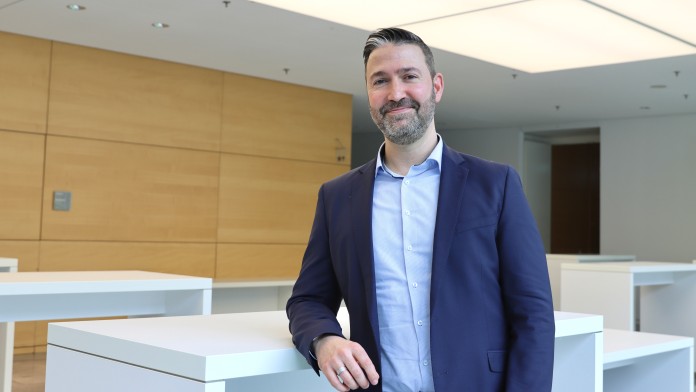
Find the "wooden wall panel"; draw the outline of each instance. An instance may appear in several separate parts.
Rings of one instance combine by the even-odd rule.
[[[46,162],[42,238],[48,240],[162,241],[185,242],[215,242],[216,233],[219,160],[219,153],[206,152],[48,136]],[[52,197],[55,190],[72,192],[72,211],[52,211]]]
[[[0,129],[44,133],[46,132],[46,125],[51,47],[51,42],[44,40],[0,32]]]
[[[10,241],[0,240],[0,257],[5,257],[18,259],[18,270],[21,272],[29,272],[38,270],[39,258],[39,241]]]
[[[298,277],[302,259],[305,249],[305,245],[245,244],[218,244],[215,280],[275,279],[294,279]]]
[[[123,242],[90,242],[68,241],[41,241],[41,258],[38,270],[45,271],[113,270],[140,270],[206,277],[213,277],[215,272],[215,244],[187,243],[145,243]]]
[[[322,183],[345,172],[345,167],[337,165],[223,154],[221,161],[220,188],[220,215],[218,223],[218,242],[235,243],[306,244],[315,211],[318,190]]]
[[[37,322],[31,321],[25,322],[15,322],[14,354],[26,354],[34,352]]]
[[[0,131],[0,239],[39,239],[41,208],[45,136],[25,133]]]
[[[37,271],[38,267],[39,253],[39,241],[0,241],[0,257],[18,258],[18,270],[24,272]],[[18,354],[30,353],[34,351],[34,339],[36,322],[17,322],[15,325],[15,353]]]
[[[234,74],[225,73],[222,139],[222,151],[234,153],[342,164],[349,168],[350,164],[352,113],[351,96],[344,94]],[[342,145],[345,149],[345,160],[337,162],[336,149]]]
[[[8,34],[0,32],[0,175],[3,194],[0,198],[0,256],[19,257],[21,271],[139,269],[226,279],[296,278],[312,221],[320,184],[350,169],[352,99],[348,95],[106,51]],[[45,351],[45,322],[17,323],[17,349]],[[53,191],[72,191],[73,203],[69,213],[52,210]],[[338,148],[344,147],[345,161],[336,162]]]
[[[49,134],[57,134],[109,140],[218,151],[219,147],[222,97],[222,72],[123,54],[59,43],[54,43],[48,130]]]

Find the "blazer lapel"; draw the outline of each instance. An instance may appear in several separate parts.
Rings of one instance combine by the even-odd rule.
[[[365,297],[368,308],[367,309],[374,335],[378,339],[379,326],[378,325],[373,251],[372,234],[372,208],[374,185],[374,176],[376,165],[376,159],[358,169],[360,175],[356,176],[351,185],[350,201],[352,233],[354,240],[355,248],[365,288]]]
[[[439,281],[446,272],[446,265],[448,258],[461,205],[462,197],[469,170],[464,165],[465,159],[445,145],[443,152],[438,203],[434,237],[431,285],[431,307],[435,304],[437,297],[437,288],[442,286]]]

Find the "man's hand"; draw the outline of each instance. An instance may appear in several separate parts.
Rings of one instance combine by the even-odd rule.
[[[379,376],[372,362],[361,345],[338,336],[330,335],[321,338],[315,342],[314,352],[318,361],[319,367],[325,375],[332,386],[339,391],[344,391],[354,390],[360,388],[364,389],[368,388],[370,384],[375,385],[379,382]]]

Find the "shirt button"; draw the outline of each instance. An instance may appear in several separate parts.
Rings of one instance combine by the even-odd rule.
[[[426,359],[424,362],[423,360],[423,365],[426,366],[428,366],[428,362]]]
[[[412,251],[413,247],[412,249],[412,245],[408,245],[407,250]]]
[[[418,283],[416,282],[415,282],[411,285],[415,288],[417,288],[418,287]]]
[[[407,216],[410,216],[411,214],[410,210],[406,210],[405,213]]]
[[[422,320],[418,320],[417,323],[420,327],[421,326],[423,325],[423,321]]]
[[[411,184],[410,183],[410,180],[406,180],[403,182],[407,185]]]

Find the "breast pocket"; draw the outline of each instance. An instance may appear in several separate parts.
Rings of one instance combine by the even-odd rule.
[[[496,225],[498,221],[498,214],[493,215],[475,218],[463,220],[457,223],[456,229],[456,233],[460,233],[466,231],[486,227]]]

